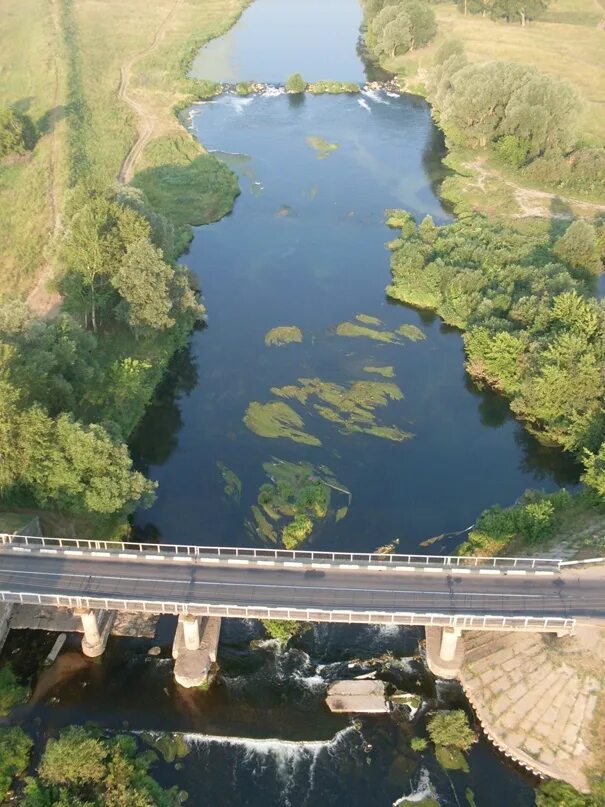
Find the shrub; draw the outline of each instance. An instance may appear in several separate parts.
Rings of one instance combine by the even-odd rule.
[[[413,737],[410,741],[410,746],[412,750],[419,753],[424,751],[428,747],[428,742],[426,738],[420,737]]]
[[[209,99],[220,95],[223,89],[220,83],[204,79],[190,79],[188,86],[192,93],[198,98],[202,100]]]
[[[300,73],[295,73],[290,75],[286,83],[286,92],[293,94],[299,94],[305,92],[307,85],[304,79]]]
[[[41,778],[46,783],[52,785],[81,785],[87,783],[96,783],[102,781],[106,770],[107,748],[101,740],[93,737],[81,726],[72,726],[63,730],[58,739],[49,739],[38,770]]]
[[[305,623],[293,620],[276,620],[266,619],[261,621],[266,632],[271,639],[276,639],[284,645],[292,638],[300,634],[309,627]]]
[[[432,742],[437,746],[458,749],[462,751],[468,750],[476,740],[476,736],[470,726],[466,713],[462,709],[448,711],[440,711],[431,717],[427,725],[427,729]]]
[[[236,86],[236,93],[241,96],[248,96],[254,92],[254,85],[250,82],[239,82]]]
[[[23,773],[27,767],[33,742],[29,736],[20,728],[16,727],[0,729],[0,802],[5,799],[11,787],[14,777]]]
[[[29,695],[29,687],[20,685],[11,666],[8,664],[0,669],[0,716],[6,716],[12,708],[25,702]]]
[[[12,153],[13,154],[21,155],[34,148],[36,141],[36,134],[34,126],[30,118],[12,108],[11,107],[0,109],[0,158]]]

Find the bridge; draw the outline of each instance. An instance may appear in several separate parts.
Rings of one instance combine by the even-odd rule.
[[[567,562],[549,558],[486,558],[298,550],[127,543],[9,535],[0,535],[0,602],[73,608],[82,619],[84,653],[98,656],[104,648],[95,616],[98,612],[124,611],[179,615],[186,648],[193,650],[199,645],[200,617],[233,617],[436,627],[441,629],[440,657],[445,661],[455,658],[457,639],[463,630],[518,630],[572,634],[577,619],[605,619],[605,569],[577,572],[582,566],[605,561]]]

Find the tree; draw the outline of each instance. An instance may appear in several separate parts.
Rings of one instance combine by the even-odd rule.
[[[0,108],[0,159],[11,153],[21,155],[34,148],[36,140],[36,135],[34,125],[29,117],[10,107]]]
[[[465,752],[476,740],[476,736],[470,727],[466,714],[462,709],[448,711],[440,711],[431,717],[427,725],[427,730],[432,741],[435,745],[450,748],[455,748]]]
[[[38,771],[43,782],[50,785],[79,785],[100,782],[105,775],[108,752],[106,747],[102,741],[89,735],[85,728],[80,726],[70,726],[62,731],[59,738],[48,740]]]
[[[22,774],[27,768],[33,743],[30,737],[20,727],[0,728],[0,801],[4,801],[11,787],[14,777]]]
[[[590,796],[582,794],[577,791],[570,785],[564,782],[555,780],[549,780],[540,784],[536,794],[536,807],[597,807],[597,801]]]
[[[548,7],[550,0],[494,0],[490,5],[490,15],[493,19],[504,18],[507,22],[518,18],[522,26],[525,26],[529,20],[538,18]]]
[[[605,441],[596,454],[585,448],[584,457],[584,462],[585,472],[582,478],[585,483],[596,490],[601,496],[605,497]]]
[[[102,194],[94,193],[74,217],[64,246],[63,255],[68,270],[61,283],[61,288],[66,298],[65,303],[67,308],[83,318],[86,327],[90,325],[95,332],[102,316],[107,316],[117,306],[116,294],[111,279],[130,245],[150,236],[150,224],[134,210],[119,204]]]
[[[6,716],[12,708],[25,702],[29,695],[29,688],[20,684],[10,664],[5,664],[0,670],[0,716]]]
[[[174,325],[174,319],[170,316],[172,305],[169,293],[169,286],[174,270],[164,261],[160,250],[152,246],[147,239],[141,239],[128,247],[127,253],[112,279],[112,283],[119,293],[122,301],[119,306],[123,317],[135,332],[142,329],[164,330]]]
[[[569,226],[565,232],[555,243],[554,250],[562,259],[575,268],[585,268],[596,274],[600,273],[603,268],[603,264],[597,239],[597,231],[593,225],[583,220],[575,220]]]
[[[307,84],[304,79],[300,73],[294,73],[289,76],[286,83],[286,91],[291,94],[299,94],[304,93],[307,87]]]

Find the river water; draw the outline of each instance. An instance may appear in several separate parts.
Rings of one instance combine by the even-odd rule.
[[[423,99],[368,91],[360,95],[293,98],[275,91],[246,100],[230,94],[192,108],[188,122],[196,136],[239,175],[241,190],[232,214],[216,224],[197,229],[185,262],[198,274],[209,314],[208,326],[194,335],[190,348],[178,356],[133,442],[139,463],[160,485],[156,504],[136,517],[138,532],[176,543],[262,545],[252,510],[272,459],[328,467],[345,494],[348,512],[337,521],[333,512],[316,526],[308,541],[313,547],[370,550],[397,537],[403,550],[416,551],[422,539],[464,530],[483,508],[495,502],[510,504],[529,486],[548,488],[577,481],[575,468],[528,437],[498,397],[475,387],[464,374],[462,337],[431,316],[387,301],[390,230],[384,225],[385,208],[404,207],[420,218],[430,213],[439,224],[451,219],[438,196],[444,145]],[[432,794],[443,805],[471,805],[470,791],[479,807],[524,807],[533,804],[533,782],[496,755],[482,738],[468,754],[468,771],[443,771],[431,753],[409,754],[409,735],[425,731],[422,712],[416,724],[387,717],[364,718],[358,725],[328,712],[323,702],[327,682],[381,668],[384,678],[428,702],[467,706],[456,685],[434,681],[417,655],[418,631],[377,627],[315,625],[285,650],[262,640],[262,628],[255,622],[224,620],[219,653],[221,676],[208,694],[180,690],[173,683],[170,650],[175,620],[163,617],[154,640],[112,639],[101,662],[91,664],[68,646],[53,673],[43,674],[26,718],[43,733],[71,722],[93,721],[113,729],[182,731],[192,748],[179,770],[165,765],[161,780],[187,789],[191,805],[273,807],[386,806],[407,795],[413,803]],[[296,69],[308,79],[364,80],[364,64],[356,54],[361,12],[354,0],[256,0],[229,34],[205,47],[195,62],[196,75],[223,81],[254,80],[281,83]],[[278,401],[274,389],[299,384],[304,377],[349,387],[353,382],[372,379],[397,384],[404,396],[376,410],[377,424],[410,433],[404,442],[347,430],[306,402],[288,399],[317,445],[260,436],[243,421],[250,403]],[[339,323],[357,324],[392,335],[404,324],[423,338],[382,340],[338,335]],[[6,651],[24,673],[36,662],[24,652],[28,634],[11,634]],[[277,326],[298,326],[302,342],[267,347],[266,333]],[[460,536],[433,544],[432,551],[447,551]],[[367,367],[390,367],[388,379],[368,372]],[[390,652],[393,658],[377,665],[368,660]],[[162,647],[159,658],[146,655],[152,643]]]

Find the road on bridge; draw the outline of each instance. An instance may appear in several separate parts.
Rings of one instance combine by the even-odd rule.
[[[239,566],[223,561],[209,565],[194,561],[187,563],[161,562],[142,555],[136,559],[98,559],[86,553],[79,557],[17,553],[7,546],[0,549],[0,591],[15,594],[24,593],[74,596],[159,602],[164,601],[195,605],[229,605],[305,609],[344,609],[352,611],[371,611],[537,617],[605,618],[605,571],[523,574],[501,572],[493,575],[474,570],[463,574],[455,569],[429,573],[422,569],[376,571],[370,567],[313,569],[308,567],[288,568],[279,565],[268,568],[259,565]]]

